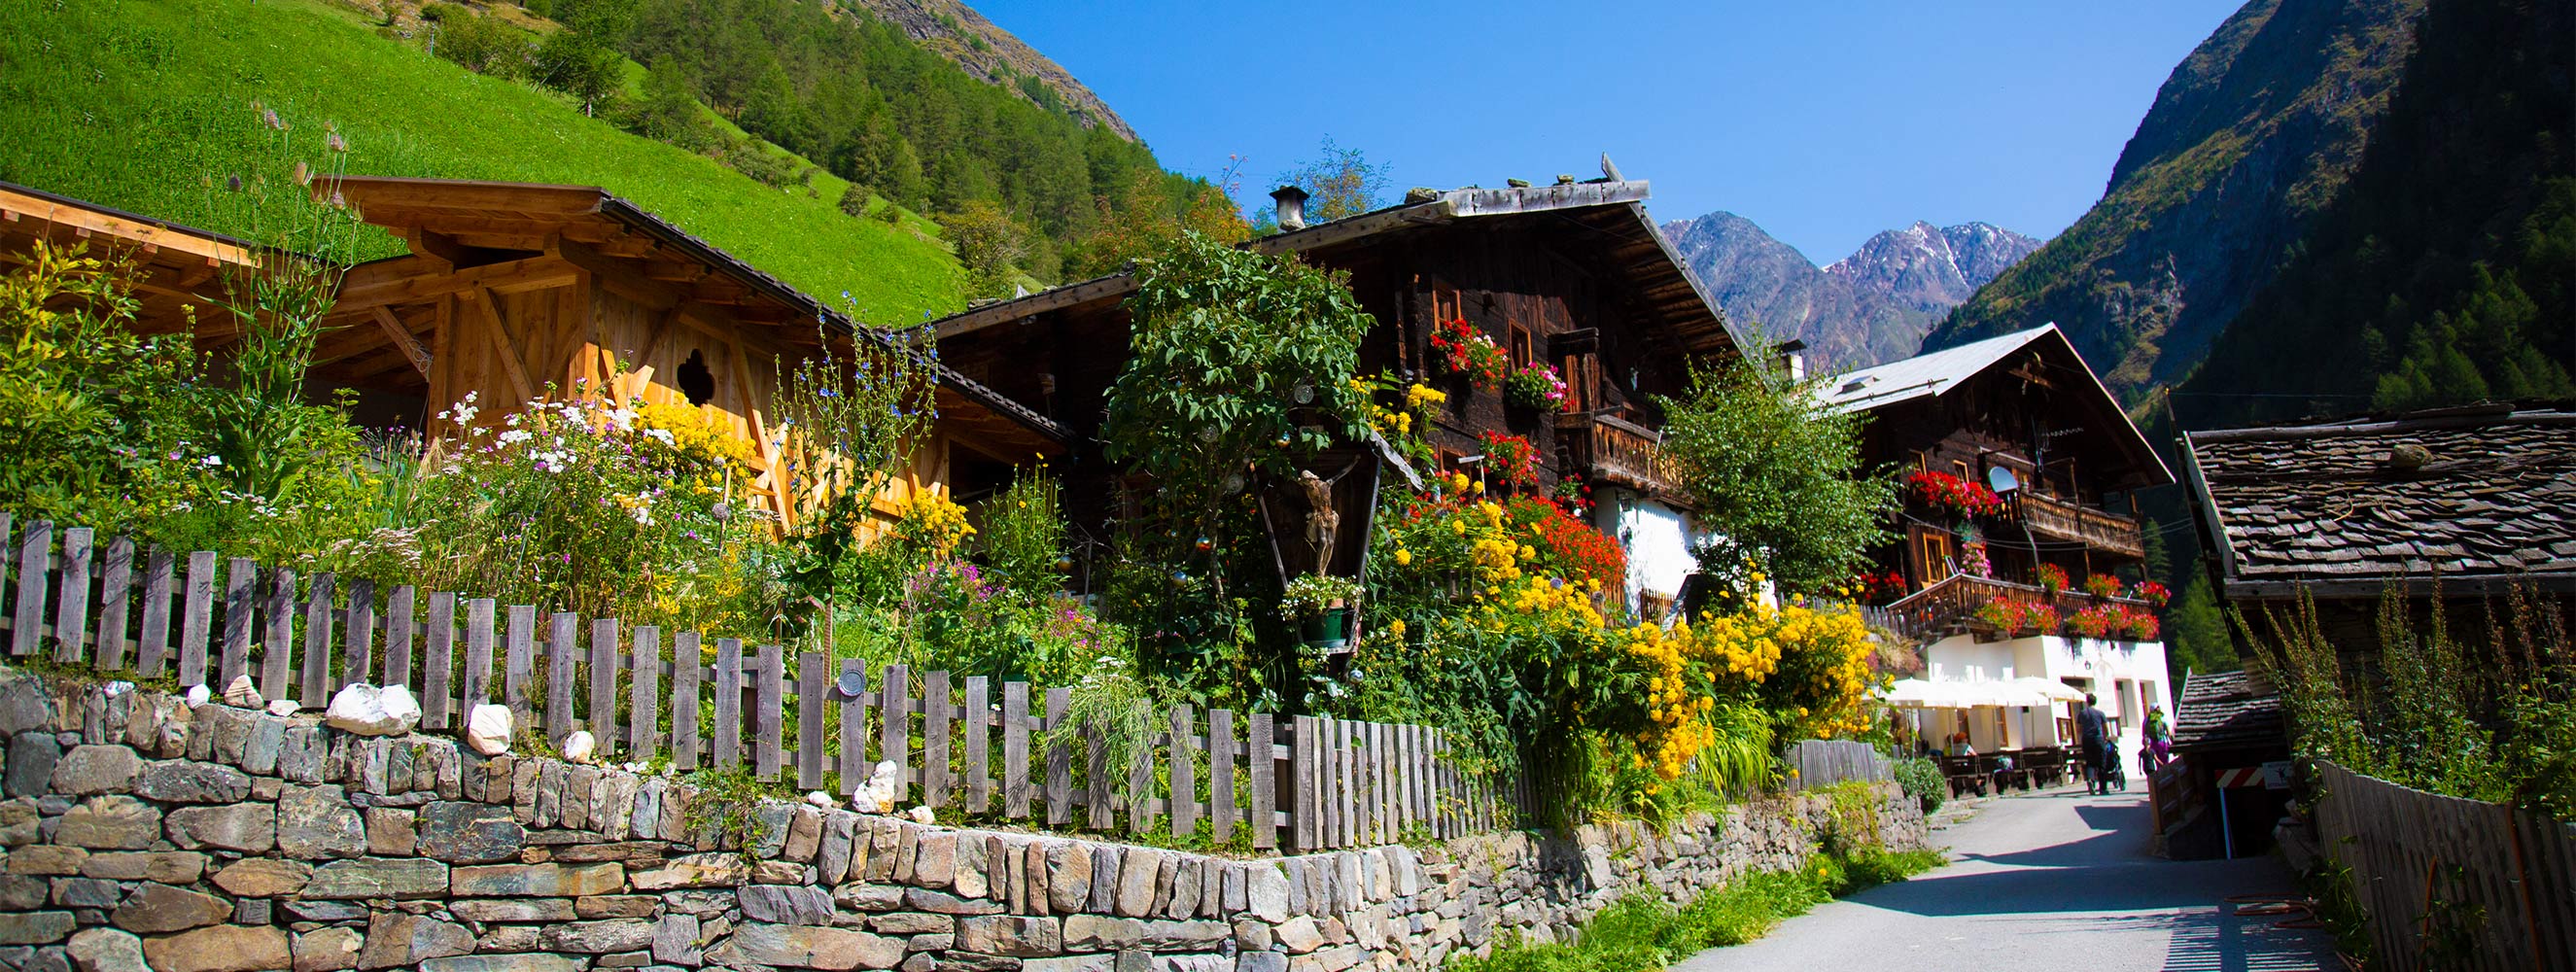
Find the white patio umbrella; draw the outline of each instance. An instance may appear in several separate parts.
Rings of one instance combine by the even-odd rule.
[[[2031,690],[2043,695],[2048,702],[2080,702],[2085,697],[2082,691],[2058,681],[2034,676],[2024,676],[2014,680],[2015,685],[2025,686]]]

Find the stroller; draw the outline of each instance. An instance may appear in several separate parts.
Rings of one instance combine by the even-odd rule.
[[[2099,770],[2103,787],[2107,792],[2115,783],[2119,790],[2125,792],[2127,784],[2123,763],[2117,751],[2117,744],[2115,740],[2106,740],[2103,745]]]

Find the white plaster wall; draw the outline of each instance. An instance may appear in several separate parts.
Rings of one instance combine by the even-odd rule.
[[[1643,495],[1623,489],[1595,487],[1594,526],[1620,543],[1628,558],[1627,588],[1623,595],[1631,610],[1638,606],[1640,592],[1649,591],[1668,597],[1679,593],[1684,577],[1698,568],[1692,552],[1692,531],[1687,517],[1679,511]]]
[[[2116,726],[2119,752],[2133,772],[2142,743],[2144,716],[2149,706],[2162,707],[2169,719],[2173,711],[2163,643],[2041,636],[1986,642],[1964,634],[1946,638],[1924,648],[1927,681],[1987,682],[2034,676],[2072,684],[2096,694],[2099,706]],[[1981,751],[2074,741],[2057,739],[2055,719],[2079,706],[2059,705],[2048,709],[2030,708],[2026,725],[2020,709],[2007,709],[2003,727],[1997,728],[1993,707],[1972,710],[1970,720],[1971,745]],[[1934,739],[1941,739],[1956,728],[1956,714],[1939,714]]]

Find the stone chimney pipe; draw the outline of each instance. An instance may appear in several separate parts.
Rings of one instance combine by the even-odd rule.
[[[1302,229],[1306,225],[1303,213],[1303,205],[1310,195],[1296,185],[1284,185],[1273,191],[1270,197],[1274,199],[1276,222],[1282,232]]]

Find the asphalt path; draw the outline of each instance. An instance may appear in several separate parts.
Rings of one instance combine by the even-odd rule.
[[[1729,970],[1869,970],[1873,972],[1974,972],[2030,969],[2051,972],[2262,972],[2339,968],[2323,932],[2278,928],[2279,917],[2238,914],[2230,896],[2288,893],[2292,882],[2285,868],[2270,856],[2229,861],[2173,862],[2149,855],[2150,814],[2143,789],[2095,797],[2077,787],[1989,800],[1969,819],[1933,836],[1935,843],[1949,845],[1951,863],[1936,870],[1823,905],[1747,945],[1708,950],[1674,965],[1675,972],[1725,972]]]

